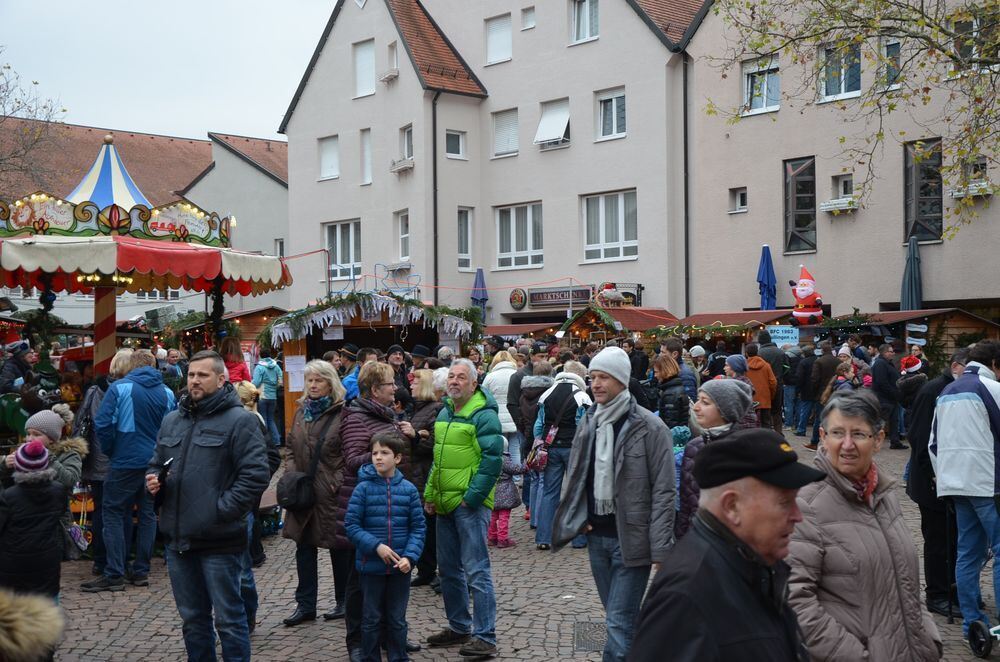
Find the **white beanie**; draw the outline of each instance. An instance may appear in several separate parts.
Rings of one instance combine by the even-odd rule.
[[[631,363],[628,355],[625,351],[618,347],[606,347],[591,359],[589,366],[590,371],[598,370],[607,373],[626,387],[629,385],[631,373]]]

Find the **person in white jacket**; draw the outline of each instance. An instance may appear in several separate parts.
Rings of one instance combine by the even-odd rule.
[[[1000,558],[1000,516],[997,497],[1000,489],[997,478],[1000,473],[1000,384],[996,381],[1000,368],[1000,341],[981,341],[971,349],[964,373],[943,390],[937,400],[928,449],[935,474],[938,497],[952,497],[955,508],[958,531],[957,553],[955,574],[960,608],[963,616],[963,633],[967,635],[970,624],[978,620],[990,626],[991,620],[980,607],[980,572],[986,561],[987,545],[993,552],[994,558]],[[1000,568],[995,562],[993,572],[994,593],[1000,596]]]
[[[517,370],[517,366],[514,359],[509,352],[502,350],[493,355],[489,371],[483,380],[482,388],[490,392],[498,403],[506,403],[510,379]],[[521,440],[512,417],[505,406],[499,406],[499,416],[503,435],[508,442],[508,446],[512,461],[519,465],[521,461]]]

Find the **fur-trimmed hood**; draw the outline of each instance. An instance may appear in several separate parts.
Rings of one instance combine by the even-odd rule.
[[[62,439],[48,447],[49,452],[56,456],[72,451],[77,453],[81,458],[85,458],[89,453],[89,447],[88,443],[84,438],[78,437],[68,437]]]
[[[543,375],[530,375],[524,377],[521,383],[521,389],[532,388],[547,389],[554,383],[554,379],[552,377]]]
[[[33,484],[52,483],[56,478],[56,472],[53,468],[48,468],[43,470],[26,472],[22,471],[15,471],[13,474],[13,479],[16,484]],[[2,618],[0,618],[0,631],[3,627]],[[1,656],[0,659],[6,659]]]
[[[64,626],[64,620],[60,610],[49,598],[31,595],[19,595],[0,589],[0,659],[9,662],[33,662],[39,659],[44,659],[56,646],[61,638]]]

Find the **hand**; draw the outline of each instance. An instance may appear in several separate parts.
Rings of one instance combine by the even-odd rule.
[[[409,573],[412,569],[410,560],[406,557],[402,557],[395,565],[395,567],[405,574]]]
[[[430,431],[428,430],[419,430],[418,435],[423,439],[427,439],[430,435]]]
[[[160,488],[160,484],[157,475],[153,474],[148,474],[146,477],[146,485],[147,489],[151,495],[156,495]]]
[[[388,565],[397,565],[401,558],[388,546],[384,544],[379,544],[376,550],[376,552],[383,561]]]
[[[399,422],[399,428],[402,433],[413,440],[417,435],[415,431],[410,422],[406,421]]]
[[[5,457],[4,461],[7,467],[12,469],[14,466],[15,455],[12,453]]]
[[[424,502],[424,508],[425,512],[430,515],[436,515],[436,504],[432,502]]]

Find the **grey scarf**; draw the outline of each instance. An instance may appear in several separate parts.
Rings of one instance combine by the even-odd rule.
[[[628,414],[632,399],[630,392],[626,389],[606,404],[598,404],[595,409],[596,433],[595,438],[594,495],[596,515],[610,515],[615,513],[614,464],[614,423]]]

